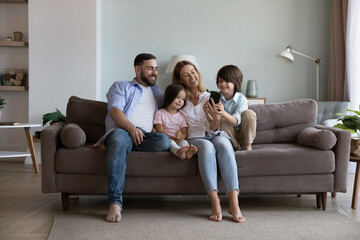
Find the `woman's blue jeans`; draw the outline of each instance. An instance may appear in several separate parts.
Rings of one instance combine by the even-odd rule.
[[[227,192],[230,192],[234,190],[239,190],[238,177],[237,166],[234,151],[230,140],[224,136],[216,135],[216,136],[200,138],[191,138],[187,140],[190,144],[195,145],[198,150],[197,154],[198,158],[198,164],[200,173],[207,193],[214,190],[218,192],[217,175],[217,167],[218,165]]]
[[[167,135],[163,134],[164,133],[152,132],[148,133],[144,131],[145,137],[142,143],[137,146],[133,145],[131,138],[129,134],[125,129],[117,128],[110,133],[105,139],[105,145],[107,146],[106,163],[106,168],[108,184],[108,192],[109,204],[113,203],[117,204],[123,209],[123,202],[122,193],[124,188],[125,182],[125,176],[127,164],[127,158],[128,154],[132,151],[152,152],[156,152],[167,151],[170,145],[170,141]]]

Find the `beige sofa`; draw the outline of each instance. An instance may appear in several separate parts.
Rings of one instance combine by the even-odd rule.
[[[315,194],[317,206],[326,209],[326,200],[327,192],[346,192],[347,169],[350,146],[350,133],[343,130],[315,125],[317,106],[315,100],[305,99],[276,104],[254,105],[248,107],[257,113],[257,134],[253,147],[254,151],[236,151],[236,157],[241,194],[261,194],[265,193],[284,194]],[[88,148],[90,144],[96,142],[105,132],[104,122],[107,111],[107,103],[79,98],[74,96],[69,99],[67,107],[66,118],[67,124],[72,123],[78,124],[79,129],[53,125],[46,128],[41,132],[42,186],[42,193],[61,193],[63,211],[69,207],[69,194],[88,195],[107,194],[107,185],[105,163],[106,150]],[[180,160],[170,152],[149,153],[145,152],[131,152],[128,158],[124,194],[152,194],[189,195],[206,194],[199,174],[196,156],[189,160]],[[224,194],[224,188],[219,175],[220,192]]]

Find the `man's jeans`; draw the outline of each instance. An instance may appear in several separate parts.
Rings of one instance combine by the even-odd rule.
[[[153,152],[158,152],[167,151],[170,145],[170,141],[166,134],[156,132],[152,132],[148,133],[144,131],[145,136],[143,142],[137,146],[133,146],[131,138],[128,132],[121,128],[117,128],[108,135],[105,140],[105,144],[107,147],[106,163],[106,167],[108,183],[108,192],[109,204],[113,203],[118,204],[122,209],[123,205],[122,192],[123,192],[125,181],[125,175],[127,163],[127,158],[128,154],[132,151]]]

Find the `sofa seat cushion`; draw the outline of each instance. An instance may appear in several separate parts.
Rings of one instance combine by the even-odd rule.
[[[129,153],[126,174],[128,176],[159,177],[186,177],[198,175],[198,171],[197,162],[195,157],[189,160],[181,160],[173,154],[169,152],[160,152],[156,153],[138,152],[134,152]],[[56,172],[70,174],[93,174],[106,175],[106,151],[98,149],[91,149],[87,144],[82,147],[75,149],[60,148],[56,154]]]
[[[325,151],[305,146],[300,145],[296,143],[292,144],[253,144],[253,151],[238,151],[235,153],[237,164],[239,177],[258,176],[270,176],[291,175],[314,174],[326,174],[333,173],[335,169],[335,158],[334,154],[331,150]]]

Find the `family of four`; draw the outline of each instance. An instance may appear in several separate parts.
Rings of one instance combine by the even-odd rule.
[[[134,61],[135,77],[132,81],[116,81],[110,88],[107,94],[108,106],[108,111],[105,122],[106,133],[101,142],[107,147],[106,166],[108,186],[109,211],[105,221],[112,222],[120,222],[123,203],[122,193],[124,188],[128,153],[132,151],[157,152],[170,150],[181,159],[190,159],[193,155],[197,154],[199,170],[212,207],[212,212],[209,219],[213,221],[222,221],[222,212],[218,194],[217,173],[219,168],[229,199],[229,206],[228,210],[235,222],[244,222],[245,218],[242,214],[238,204],[239,184],[234,149],[239,150],[241,146],[245,150],[251,150],[251,143],[255,137],[256,125],[256,116],[254,112],[247,109],[247,99],[240,93],[243,76],[239,68],[232,65],[225,66],[220,69],[216,78],[216,82],[221,94],[220,103],[215,103],[211,98],[209,102],[210,93],[206,92],[201,74],[195,65],[188,61],[181,61],[177,63],[173,71],[172,84],[166,88],[165,93],[156,85],[158,70],[156,57],[151,54],[143,53],[136,56]],[[93,146],[99,147],[100,143]]]

